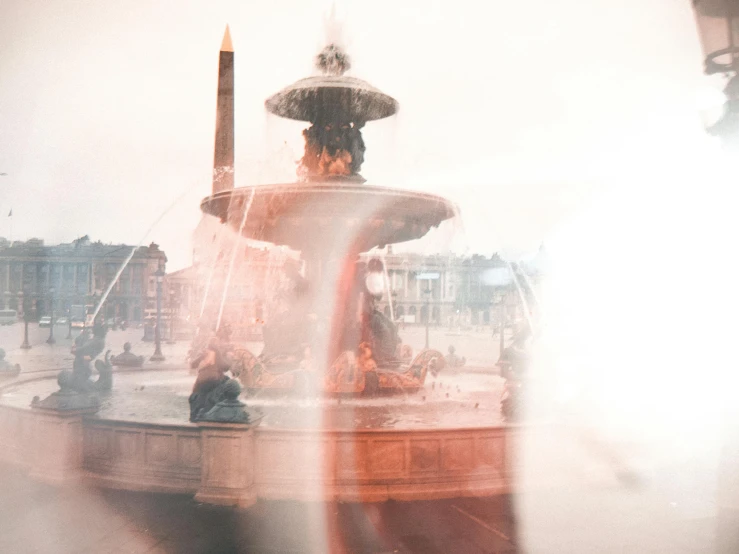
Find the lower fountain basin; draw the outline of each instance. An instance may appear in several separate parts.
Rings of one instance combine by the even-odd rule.
[[[264,413],[261,427],[292,429],[364,430],[369,429],[406,429],[475,428],[502,424],[499,405],[504,380],[488,373],[448,372],[433,378],[429,376],[424,387],[412,393],[370,398],[339,398],[335,397],[305,398],[292,395],[260,393],[255,396],[241,398],[249,408],[257,409]],[[95,416],[100,419],[165,424],[183,424],[188,422],[189,414],[188,399],[195,377],[185,370],[141,371],[115,374],[115,387],[111,393],[102,397],[102,406]],[[34,396],[45,397],[59,388],[54,378],[9,385],[0,394],[0,404],[20,408],[29,407]]]
[[[95,414],[34,409],[29,407],[33,396],[45,396],[57,388],[55,379],[49,378],[7,385],[0,390],[0,461],[24,468],[36,479],[57,483],[84,481],[87,486],[145,491],[193,494],[198,502],[248,507],[260,499],[293,499],[309,501],[351,501],[372,502],[485,496],[510,493],[513,480],[509,456],[510,444],[518,432],[517,426],[501,425],[498,407],[501,381],[496,375],[470,373],[444,374],[409,396],[350,399],[247,398],[249,407],[264,412],[264,419],[257,425],[188,421],[188,396],[194,377],[185,370],[159,371],[116,372],[114,390],[103,398],[102,406]]]

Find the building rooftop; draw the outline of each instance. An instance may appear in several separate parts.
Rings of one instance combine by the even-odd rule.
[[[92,242],[89,237],[85,236],[71,242],[54,245],[45,245],[43,240],[35,238],[24,241],[16,241],[12,243],[4,238],[0,238],[0,257],[34,257],[47,258],[51,257],[70,258],[92,258],[109,257],[113,259],[124,258],[128,256],[133,246],[122,244],[105,244],[100,241]],[[135,251],[134,258],[143,258],[163,256],[166,263],[166,256],[156,243],[152,243],[148,246],[141,246]]]

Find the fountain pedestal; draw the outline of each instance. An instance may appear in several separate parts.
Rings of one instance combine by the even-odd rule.
[[[257,495],[255,475],[256,457],[254,426],[246,423],[231,423],[200,421],[197,426],[201,428],[202,459],[201,482],[195,497],[196,501],[205,503],[230,506],[249,507],[257,501]]]
[[[34,410],[33,432],[30,437],[30,476],[40,481],[55,484],[67,484],[76,482],[82,477],[83,459],[83,418],[98,411],[98,406],[91,406],[71,409],[59,408],[39,408]]]

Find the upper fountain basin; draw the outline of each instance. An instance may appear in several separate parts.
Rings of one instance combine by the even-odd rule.
[[[364,122],[381,119],[394,115],[398,109],[398,103],[394,98],[382,92],[363,80],[343,75],[322,75],[302,79],[287,87],[266,100],[265,104],[267,111],[282,117],[296,120],[314,122]]]
[[[203,200],[200,205],[203,212],[218,217],[248,238],[264,241],[302,251],[330,248],[331,244],[349,244],[351,249],[357,252],[364,252],[372,248],[422,238],[431,228],[456,215],[456,207],[448,199],[432,194],[334,181],[317,183],[296,183],[246,187],[220,192]],[[247,218],[242,228],[243,213],[248,208]]]

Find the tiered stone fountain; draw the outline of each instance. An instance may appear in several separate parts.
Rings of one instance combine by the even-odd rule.
[[[240,188],[221,191],[203,200],[201,207],[204,212],[216,216],[247,237],[300,250],[306,265],[306,280],[287,320],[272,322],[265,329],[265,351],[258,357],[247,351],[238,351],[240,376],[247,389],[303,389],[336,393],[373,394],[384,391],[416,390],[423,385],[428,371],[437,372],[445,363],[442,353],[428,349],[413,358],[409,348],[401,345],[395,324],[374,308],[374,299],[380,291],[367,289],[370,273],[382,274],[382,262],[377,260],[367,268],[357,263],[359,254],[373,248],[420,238],[443,221],[455,216],[454,206],[444,198],[434,195],[366,185],[359,173],[366,149],[360,132],[367,122],[393,116],[399,107],[396,100],[359,79],[343,75],[350,65],[347,55],[333,43],[320,52],[316,64],[322,75],[302,79],[266,100],[266,110],[279,116],[312,124],[303,133],[307,145],[298,171],[302,179],[296,183]]]
[[[276,322],[265,338],[265,350],[258,357],[242,349],[233,368],[247,388],[258,395],[246,401],[265,410],[261,426],[244,418],[237,384],[230,380],[217,407],[226,417],[188,423],[188,396],[193,379],[188,370],[116,372],[113,388],[98,403],[36,402],[31,409],[31,398],[47,398],[56,388],[53,375],[0,387],[0,459],[23,466],[40,479],[62,482],[81,479],[103,487],[190,493],[205,503],[251,505],[257,498],[360,501],[405,500],[496,494],[510,490],[507,456],[510,429],[499,420],[499,380],[491,374],[440,375],[430,386],[423,384],[427,374],[442,370],[443,356],[435,350],[422,351],[414,360],[400,343],[394,324],[376,311],[378,259],[364,266],[357,263],[358,255],[372,248],[423,237],[433,227],[456,214],[452,203],[439,196],[366,185],[358,172],[365,152],[360,130],[366,122],[394,115],[398,102],[364,82],[344,75],[349,62],[340,49],[330,45],[318,59],[324,75],[301,80],[267,100],[267,109],[280,116],[309,122],[300,182],[232,189],[232,154],[225,139],[217,149],[214,194],[202,201],[201,208],[248,237],[300,250],[307,268],[288,318]],[[267,400],[259,394],[269,388],[300,390],[308,395],[285,395]],[[233,80],[219,99],[219,110],[229,111]],[[220,57],[233,67],[230,40],[225,40]],[[335,393],[364,394],[370,398],[335,398]],[[406,394],[376,398],[382,389]]]

